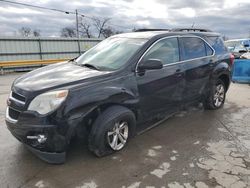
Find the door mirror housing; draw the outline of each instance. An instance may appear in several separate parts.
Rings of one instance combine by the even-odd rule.
[[[163,68],[163,64],[161,60],[157,59],[149,59],[144,61],[143,61],[139,63],[138,70],[141,71],[150,70],[161,69]]]

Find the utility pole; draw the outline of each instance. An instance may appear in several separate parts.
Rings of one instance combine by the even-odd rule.
[[[79,40],[79,25],[78,21],[79,23],[78,16],[78,11],[76,8],[75,12],[76,16],[76,31],[77,37]]]
[[[76,16],[76,27],[77,41],[78,47],[79,55],[81,55],[81,48],[80,43],[79,28],[79,22],[78,15],[78,11],[76,8],[75,12]]]

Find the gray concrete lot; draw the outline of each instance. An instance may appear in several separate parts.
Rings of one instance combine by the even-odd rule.
[[[189,188],[196,187],[200,188],[213,187],[231,187],[233,188],[250,187],[250,85],[232,84],[229,90],[224,108],[217,111],[205,111],[201,109],[190,108],[189,110],[182,112],[166,121],[157,127],[131,140],[127,147],[119,153],[102,158],[97,158],[88,151],[84,142],[76,141],[72,144],[67,156],[67,162],[62,165],[50,165],[40,160],[30,152],[10,134],[6,127],[4,120],[5,106],[12,81],[21,74],[12,74],[8,75],[0,76],[0,165],[0,187],[37,187],[41,188],[46,187],[77,187],[86,188],[105,187],[109,188],[114,187],[127,187],[131,188],[142,187],[166,187]]]

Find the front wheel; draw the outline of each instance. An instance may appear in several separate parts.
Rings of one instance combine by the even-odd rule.
[[[226,95],[226,88],[224,82],[222,80],[218,79],[212,87],[208,96],[207,99],[205,99],[204,105],[205,109],[209,109],[214,110],[221,108],[224,104]]]
[[[99,157],[107,155],[117,151],[119,151],[125,147],[129,139],[134,134],[136,122],[135,117],[133,112],[126,108],[121,106],[112,106],[99,115],[95,121],[92,127],[89,137],[89,150]]]
[[[128,139],[128,135],[129,131],[128,122],[124,121],[119,121],[121,122],[116,122],[112,129],[107,132],[107,137],[109,146],[115,151],[118,151],[122,149],[126,144]]]

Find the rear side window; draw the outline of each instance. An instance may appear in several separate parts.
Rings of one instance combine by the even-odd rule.
[[[205,42],[206,52],[207,56],[213,55],[213,51],[211,47],[206,43]]]
[[[216,36],[208,36],[207,39],[208,43],[214,48],[216,54],[222,54],[226,52],[227,52],[227,48],[226,48],[222,39],[220,38],[222,37]]]
[[[198,58],[202,57],[207,56],[207,52],[204,41],[202,39],[194,37],[181,37],[180,40],[182,44],[182,60],[186,60]]]
[[[152,46],[152,47],[146,54],[143,59],[145,60],[152,59],[157,59],[161,60],[163,64],[169,64],[174,63],[179,61],[179,56],[178,39],[176,38],[167,38],[162,40],[161,40]]]

